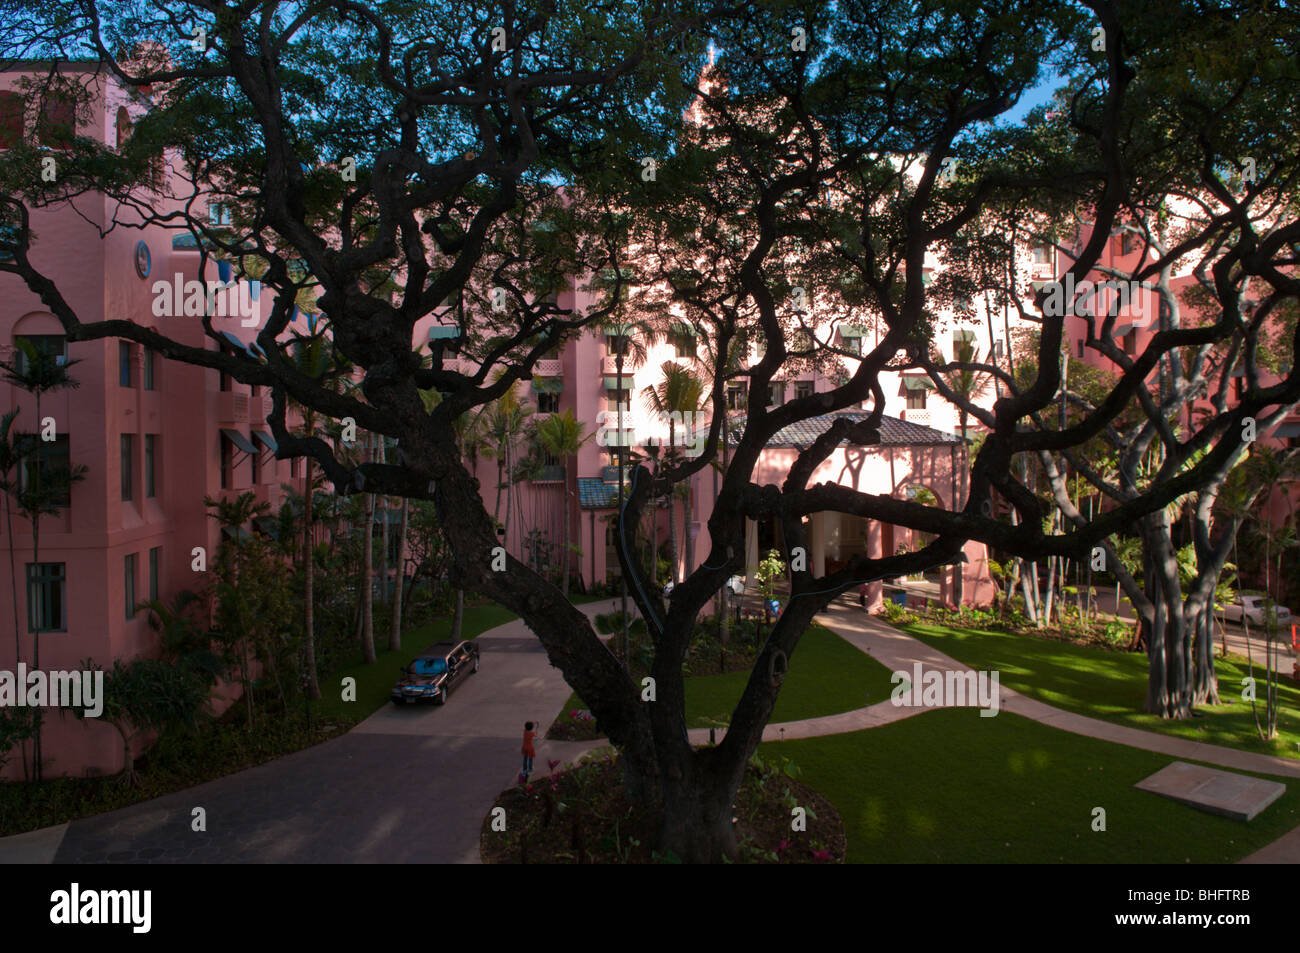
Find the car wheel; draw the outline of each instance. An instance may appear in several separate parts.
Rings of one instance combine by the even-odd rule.
[[[479,669],[479,660],[478,656],[475,656],[472,671],[476,673]]]
[[[435,697],[437,705],[444,705],[447,703],[448,695],[447,688],[444,686]]]

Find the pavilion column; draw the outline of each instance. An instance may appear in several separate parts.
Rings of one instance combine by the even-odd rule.
[[[812,570],[815,577],[821,577],[825,575],[825,539],[824,512],[814,512],[810,517],[809,544]]]
[[[750,518],[746,518],[746,554],[745,558],[746,572],[750,582],[756,574],[759,563],[758,528],[757,522]]]
[[[875,520],[867,520],[867,556],[872,559],[878,559],[883,558],[882,524]],[[883,581],[877,580],[868,583],[866,607],[868,611],[875,611],[882,603]]]

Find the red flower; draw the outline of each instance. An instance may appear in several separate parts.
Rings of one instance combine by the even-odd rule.
[[[814,850],[813,855],[814,859],[820,861],[827,861],[831,859],[831,854],[829,850]]]

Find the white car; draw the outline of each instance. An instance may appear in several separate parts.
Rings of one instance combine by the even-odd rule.
[[[1291,614],[1287,607],[1273,605],[1267,597],[1255,595],[1244,595],[1238,600],[1223,606],[1223,616],[1227,621],[1241,622],[1243,615],[1254,625],[1264,625],[1267,621],[1266,616],[1271,606],[1276,612],[1276,624],[1280,627],[1290,626]]]

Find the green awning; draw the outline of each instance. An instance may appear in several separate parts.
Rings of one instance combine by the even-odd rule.
[[[271,435],[261,430],[252,431],[252,436],[268,450],[273,453],[277,451],[278,445]]]
[[[247,454],[257,454],[258,452],[255,446],[240,432],[236,430],[222,428],[221,432],[229,441],[241,451]]]
[[[633,379],[631,373],[623,374],[620,384],[620,378],[616,376],[609,376],[604,378],[604,388],[611,390],[631,390]]]
[[[460,328],[456,326],[447,326],[435,325],[430,327],[428,336],[430,340],[439,339],[448,339],[460,337]]]
[[[953,337],[954,341],[974,341],[976,338],[976,332],[971,329],[958,329],[953,331]]]
[[[696,336],[696,331],[691,325],[680,322],[670,325],[670,333],[675,336],[680,337],[692,337]]]
[[[532,380],[532,389],[534,393],[558,394],[563,392],[563,383],[562,379],[557,377],[541,378],[534,377]]]
[[[865,330],[860,327],[852,325],[841,325],[838,330],[842,338],[859,338],[865,336]]]
[[[934,383],[927,377],[911,376],[903,376],[902,383],[905,390],[914,391],[925,389],[935,389]]]
[[[221,533],[223,538],[227,540],[234,540],[243,541],[251,538],[251,533],[242,526],[238,527],[227,526],[221,526]]]

